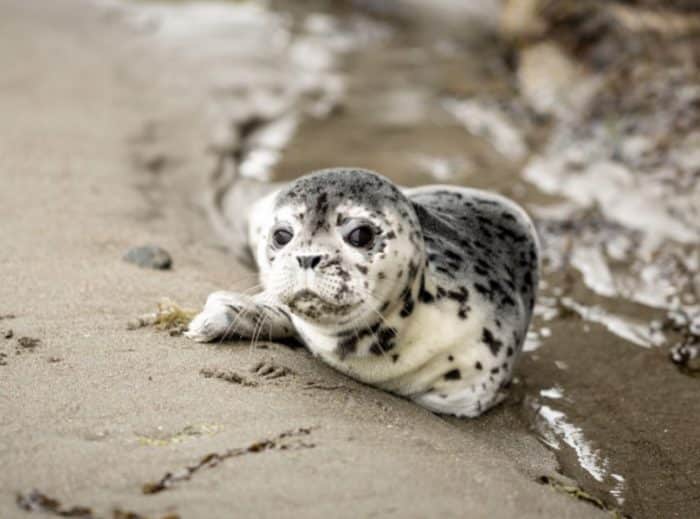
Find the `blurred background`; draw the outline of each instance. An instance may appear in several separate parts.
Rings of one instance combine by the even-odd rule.
[[[563,475],[576,482],[570,493],[620,517],[696,517],[700,508],[700,6],[699,0],[440,0],[162,1],[100,0],[103,17],[128,26],[134,37],[128,60],[138,63],[146,45],[179,65],[158,71],[157,78],[140,77],[139,81],[157,81],[164,99],[191,102],[203,116],[184,147],[162,119],[147,120],[129,142],[134,168],[148,173],[136,183],[153,211],[141,217],[155,219],[173,200],[193,210],[219,240],[235,249],[240,179],[262,182],[287,181],[313,170],[333,166],[357,166],[375,170],[402,185],[449,183],[497,191],[521,203],[535,219],[543,245],[543,277],[534,321],[506,413],[557,455]],[[202,168],[183,168],[184,154],[193,148],[206,159]],[[482,418],[498,427],[499,413]]]

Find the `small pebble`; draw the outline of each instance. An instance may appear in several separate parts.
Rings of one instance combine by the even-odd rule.
[[[123,259],[128,262],[133,263],[141,267],[162,270],[170,269],[172,265],[172,259],[169,253],[162,248],[152,245],[146,245],[131,248],[126,254]]]
[[[4,333],[3,335],[5,339],[10,339],[13,337],[14,333],[12,329],[7,329]]]
[[[671,348],[670,354],[672,362],[693,372],[700,372],[700,344],[678,344]]]

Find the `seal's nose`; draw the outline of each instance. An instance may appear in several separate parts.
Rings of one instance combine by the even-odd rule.
[[[301,268],[306,269],[314,269],[320,264],[322,257],[321,255],[306,255],[304,256],[297,256],[297,260]]]

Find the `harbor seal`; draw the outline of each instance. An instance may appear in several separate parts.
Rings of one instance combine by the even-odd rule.
[[[538,280],[538,242],[534,226],[522,208],[502,196],[469,188],[441,185],[401,189],[384,177],[368,170],[335,168],[313,172],[255,202],[247,216],[248,242],[259,269],[262,292],[252,296],[231,292],[215,292],[208,297],[203,311],[192,320],[185,335],[197,341],[205,342],[228,337],[281,339],[294,336],[325,362],[353,378],[410,399],[435,412],[470,417],[477,416],[500,401],[522,347],[533,311]]]

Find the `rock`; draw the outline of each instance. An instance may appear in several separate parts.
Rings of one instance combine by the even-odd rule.
[[[172,259],[169,253],[162,248],[152,245],[146,245],[132,248],[125,254],[123,259],[128,262],[133,263],[141,267],[162,270],[170,269],[172,265]]]
[[[13,337],[14,333],[12,329],[8,329],[3,332],[4,339],[10,339]]]
[[[695,344],[681,343],[671,348],[670,355],[672,362],[689,373],[696,373],[700,374],[700,344]]]
[[[549,41],[528,45],[520,51],[519,64],[517,72],[518,85],[521,93],[532,109],[539,115],[546,116],[553,115],[559,118],[565,118],[572,113],[580,113],[597,90],[600,80],[594,75],[588,74],[582,66],[557,43]]]
[[[509,41],[532,41],[545,35],[549,27],[547,22],[542,16],[540,0],[506,0],[501,10],[499,23],[500,33],[502,37]]]

